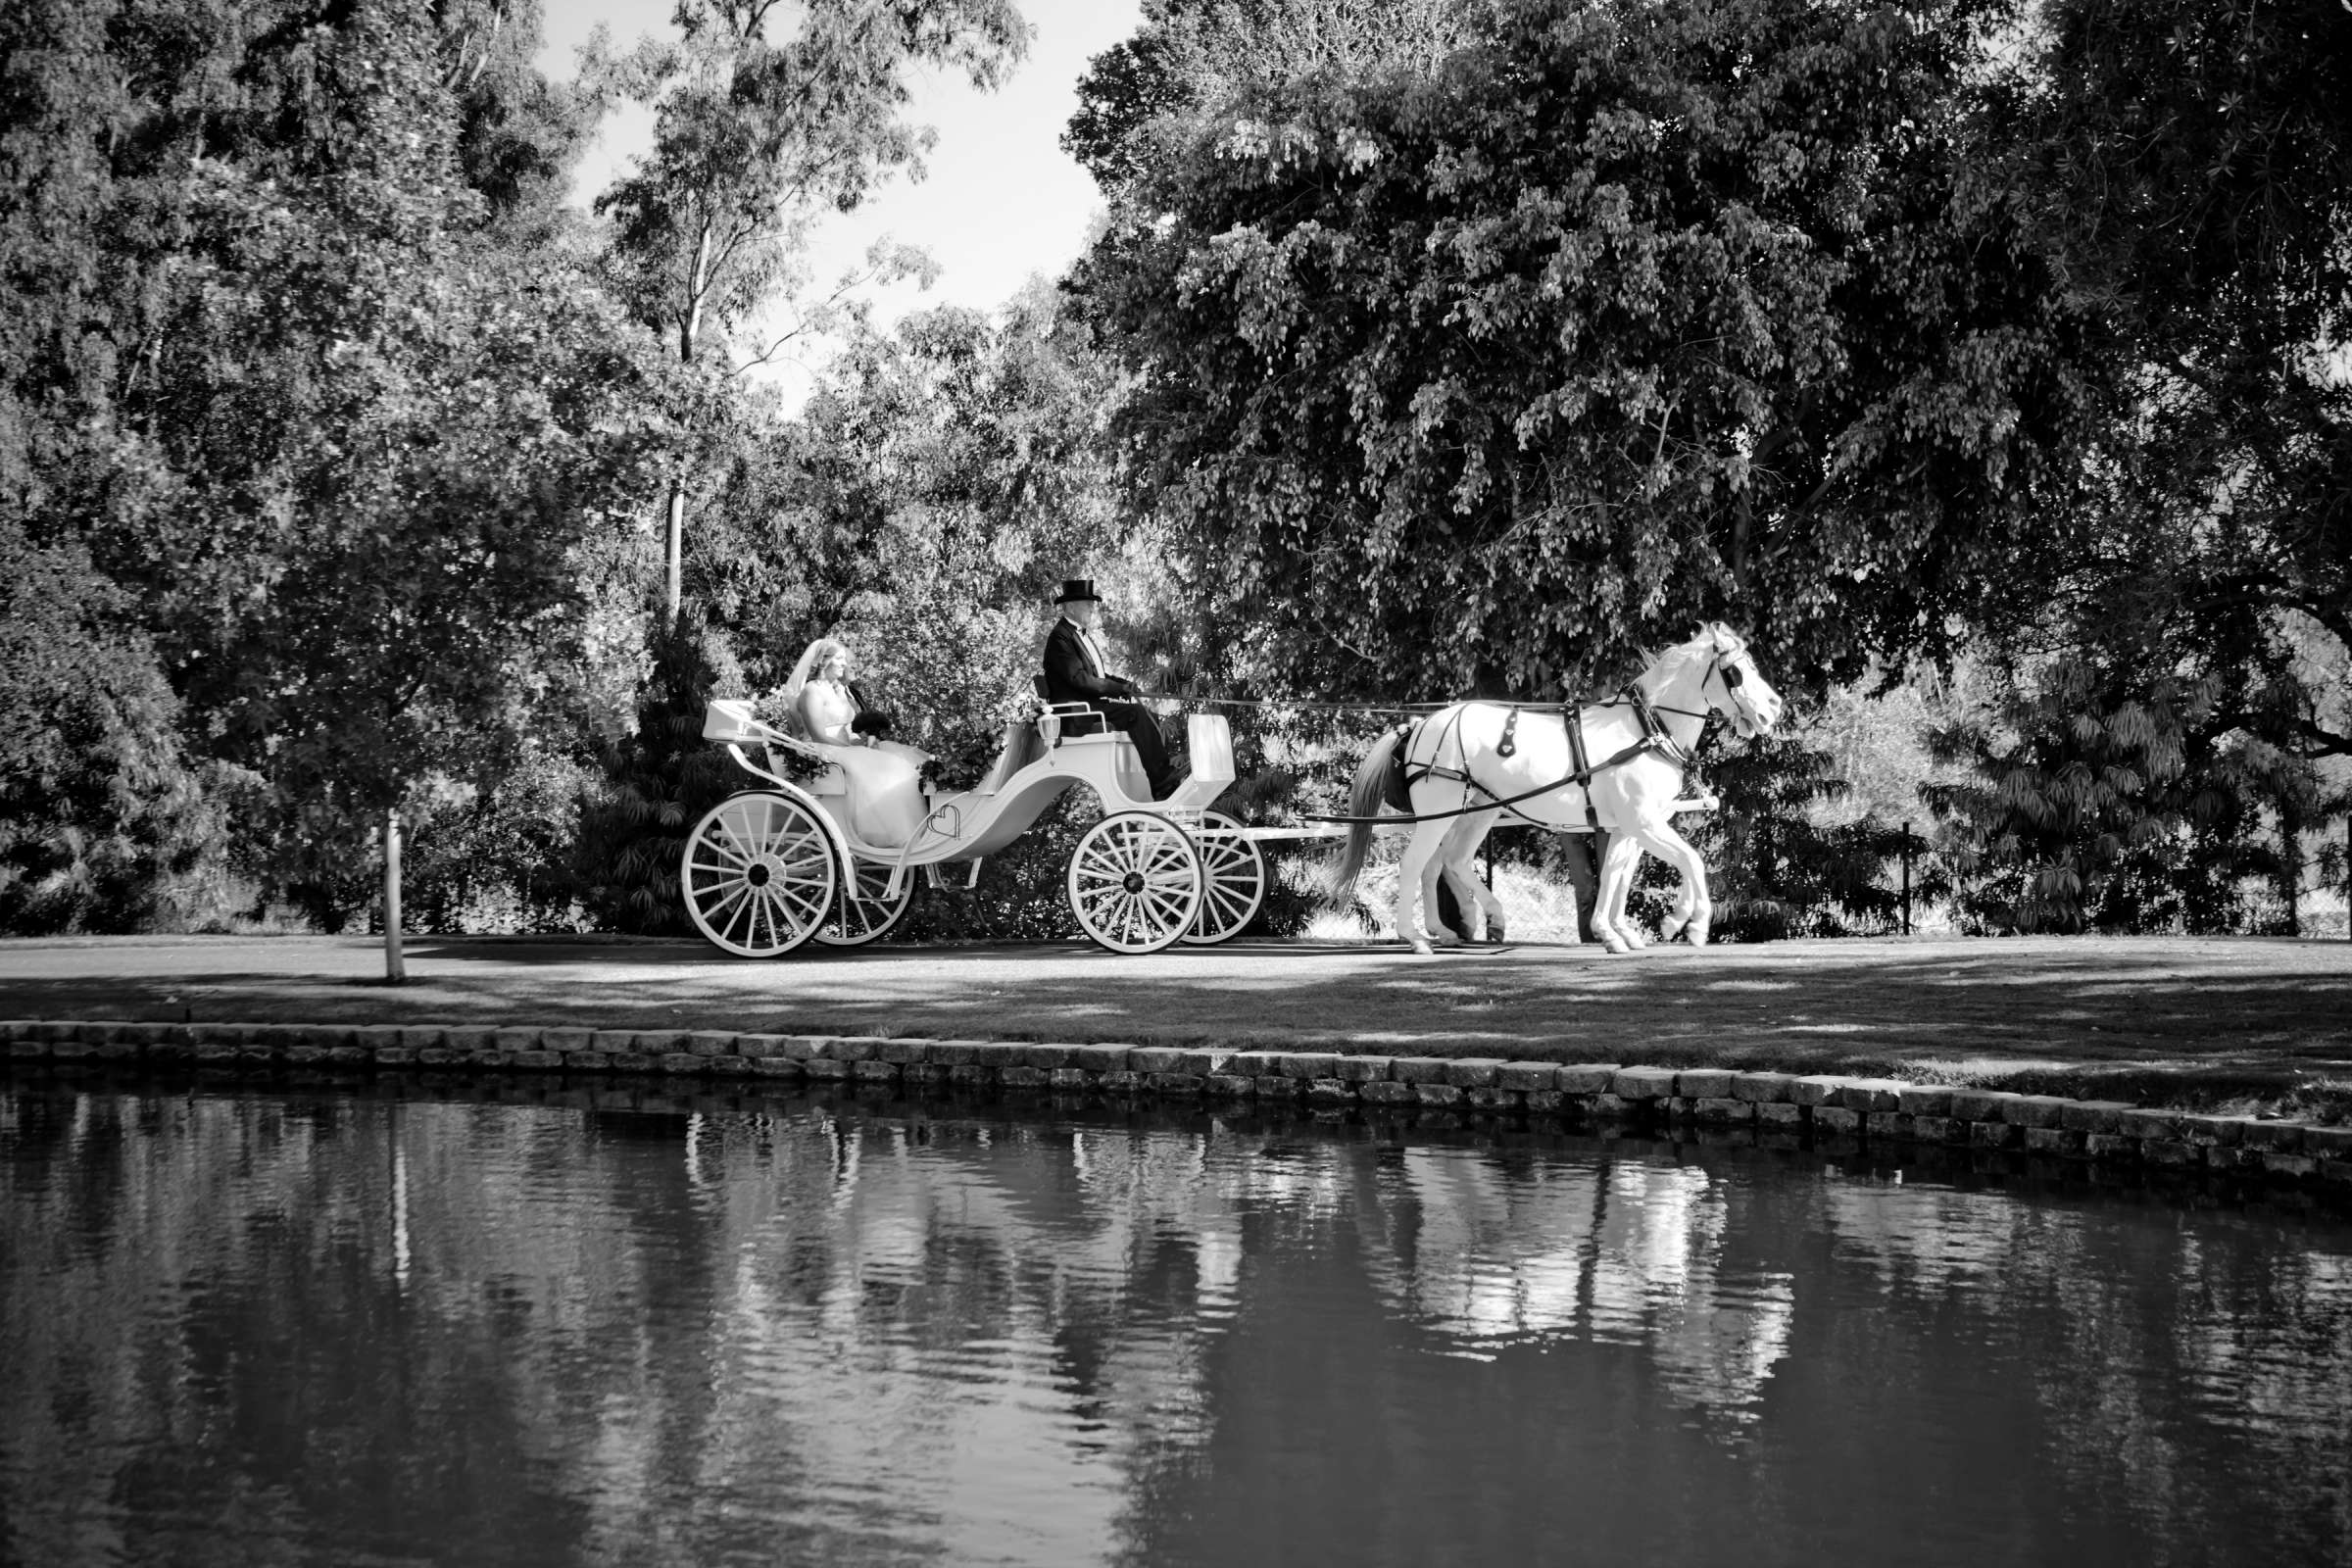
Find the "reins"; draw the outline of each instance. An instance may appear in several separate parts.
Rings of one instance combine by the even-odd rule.
[[[1429,767],[1421,776],[1458,777],[1465,787],[1488,797],[1487,801],[1446,811],[1422,813],[1338,814],[1305,814],[1307,821],[1340,824],[1380,823],[1398,825],[1448,819],[1478,812],[1507,808],[1521,802],[1575,786],[1586,787],[1597,775],[1653,751],[1663,753],[1674,766],[1687,771],[1695,761],[1690,753],[1674,741],[1654,718],[1655,706],[1630,685],[1618,699],[1585,706],[1603,708],[1634,705],[1645,730],[1642,737],[1598,763],[1587,763],[1581,721],[1564,724],[1578,770],[1560,779],[1506,797],[1498,797],[1466,771]],[[1587,815],[1596,823],[1596,813],[1588,792]]]
[[[1586,790],[1585,807],[1588,825],[1597,830],[1598,816],[1589,787],[1594,776],[1652,752],[1660,753],[1670,764],[1686,774],[1697,764],[1694,753],[1675,740],[1657,715],[1662,712],[1707,720],[1713,710],[1694,710],[1655,703],[1636,684],[1630,683],[1607,701],[1575,705],[1510,704],[1497,755],[1506,758],[1514,753],[1517,718],[1520,710],[1560,711],[1576,770],[1561,779],[1506,797],[1498,797],[1468,772],[1466,756],[1461,769],[1440,767],[1433,750],[1430,765],[1423,768],[1419,777],[1458,778],[1467,790],[1486,796],[1487,801],[1446,811],[1422,813],[1306,814],[1305,820],[1321,823],[1408,825],[1508,808],[1521,802],[1575,786]],[[1588,760],[1581,714],[1586,708],[1604,709],[1630,705],[1643,733],[1635,742],[1597,763]],[[1744,651],[1744,644],[1729,651],[1716,647],[1697,688],[1703,702],[1708,682],[1724,671],[1724,660]],[[1728,673],[1724,678],[1728,700],[1739,683]],[[1520,811],[1519,819],[1544,826]]]

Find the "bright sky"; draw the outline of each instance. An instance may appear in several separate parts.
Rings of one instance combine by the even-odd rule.
[[[927,295],[906,283],[876,297],[877,315],[886,322],[908,311],[948,302],[992,311],[1015,293],[1032,273],[1057,274],[1076,257],[1102,199],[1090,177],[1058,149],[1057,141],[1076,105],[1076,83],[1092,57],[1132,35],[1140,24],[1140,0],[1018,0],[1035,32],[1030,56],[998,95],[977,94],[958,74],[924,73],[910,118],[940,132],[924,182],[892,181],[856,213],[832,218],[820,235],[815,278],[825,285],[859,259],[872,240],[885,234],[928,249],[945,270]],[[559,80],[576,75],[574,52],[598,23],[605,23],[622,47],[646,33],[667,34],[673,0],[548,0],[540,70]],[[573,200],[585,207],[651,138],[651,114],[629,107],[609,118],[599,143],[582,162]]]

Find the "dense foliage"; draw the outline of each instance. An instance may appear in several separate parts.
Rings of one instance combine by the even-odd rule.
[[[1397,701],[1606,688],[1702,615],[1739,623],[1810,722],[1773,746],[1709,749],[1725,809],[1701,829],[1731,936],[1886,930],[1904,821],[1937,846],[1920,883],[1973,929],[2288,928],[2299,889],[2342,882],[2352,728],[2352,12],[2334,0],[1148,0],[1138,33],[1093,64],[1064,143],[1099,179],[1110,211],[1070,276],[989,312],[921,311],[883,330],[806,264],[813,226],[923,163],[911,84],[925,71],[999,86],[1030,36],[1013,0],[683,0],[662,37],[589,49],[577,87],[540,74],[538,0],[21,0],[0,9],[0,931],[127,929],[276,914],[331,930],[366,915],[386,813],[410,823],[414,913],[425,927],[675,929],[681,835],[740,778],[698,737],[710,695],[767,696],[813,637],[846,638],[863,689],[953,781],[980,773],[1024,701],[1059,577],[1099,575],[1120,658],[1158,689],[1199,697]],[[1376,718],[1283,707],[1234,710],[1247,818],[1329,806]],[[1067,935],[1057,868],[1093,804],[1075,799],[970,893],[928,900],[916,936]],[[654,110],[654,143],[610,190],[564,197],[598,115],[625,97]],[[825,339],[807,405],[779,404],[758,367]],[[927,275],[933,260],[884,246],[861,275]]]
[[[1140,385],[1119,425],[1128,476],[1181,541],[1201,618],[1235,673],[1318,695],[1527,694],[1608,684],[1634,643],[1699,612],[1752,626],[1771,664],[1800,698],[1870,667],[1945,666],[1972,650],[1997,670],[1986,710],[1957,719],[1944,754],[1984,782],[1938,792],[1942,837],[1988,926],[2244,921],[2244,874],[2296,883],[2306,834],[2345,805],[2312,759],[2339,753],[2351,714],[2341,599],[2352,368],[2344,357],[2352,238],[2342,178],[2352,15],[2328,4],[1831,4],[1608,5],[1514,0],[1430,12],[1405,0],[1154,0],[1136,38],[1097,62],[1066,141],[1113,194],[1113,220],[1071,282]],[[2180,760],[2179,769],[2095,765],[2019,737],[2057,725]],[[1830,823],[1817,806],[1802,815],[1854,841],[1809,854],[1822,875],[1852,880],[1900,817]],[[1723,846],[1765,888],[1786,832]],[[1802,796],[1802,769],[1766,794]]]
[[[2075,320],[2022,227],[2019,204],[1967,180],[1964,80],[1977,31],[2003,19],[1998,6],[1950,5],[1924,16],[1850,6],[1594,7],[1530,0],[1498,7],[1490,31],[1432,71],[1327,71],[1143,122],[1132,135],[1150,147],[1075,283],[1142,382],[1122,416],[1136,482],[1175,522],[1210,612],[1230,615],[1243,656],[1324,692],[1427,694],[1486,683],[1536,695],[1582,684],[1635,642],[1718,614],[1755,625],[1784,666],[1850,673],[1874,646],[1946,646],[1947,627],[2009,615],[2001,574],[2046,552],[2082,394],[2072,372]]]
[[[54,613],[101,650],[77,722],[118,721],[95,744],[148,758],[118,775],[125,791],[181,789],[174,752],[233,767],[240,856],[332,925],[382,815],[435,777],[495,770],[538,724],[574,718],[597,683],[592,656],[601,569],[628,555],[627,527],[663,440],[664,386],[552,215],[551,190],[578,122],[525,66],[537,19],[501,2],[378,4],[328,13],[291,1],[236,7],[41,0],[0,21],[7,56],[7,340],[0,374],[0,510],[11,532],[74,570],[51,577],[79,607]],[[50,845],[106,843],[66,795],[49,794]],[[122,723],[157,711],[169,692],[179,747],[145,743]]]

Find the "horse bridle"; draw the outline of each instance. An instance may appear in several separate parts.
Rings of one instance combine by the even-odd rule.
[[[1699,693],[1704,699],[1710,682],[1720,679],[1725,690],[1727,713],[1737,710],[1752,726],[1756,721],[1752,713],[1746,713],[1738,694],[1744,681],[1744,672],[1737,661],[1746,658],[1748,651],[1746,641],[1727,628],[1716,630],[1709,664],[1699,683]],[[1684,710],[1644,699],[1652,710],[1704,719],[1719,710],[1712,705],[1701,710]],[[1731,638],[1732,647],[1723,647],[1720,638]]]

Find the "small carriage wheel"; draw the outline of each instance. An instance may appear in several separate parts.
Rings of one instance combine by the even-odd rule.
[[[1194,839],[1202,862],[1203,894],[1200,914],[1180,940],[1193,945],[1215,945],[1238,935],[1256,913],[1263,901],[1267,883],[1266,863],[1257,844],[1243,835],[1242,824],[1221,812],[1201,812],[1202,831]]]
[[[1106,816],[1088,830],[1072,854],[1066,881],[1069,904],[1089,938],[1112,952],[1137,955],[1160,951],[1184,937],[1200,908],[1202,882],[1200,858],[1182,829],[1166,816],[1133,809]]]
[[[814,933],[817,943],[837,947],[857,947],[881,939],[897,927],[910,906],[915,878],[911,871],[904,880],[895,901],[887,896],[892,867],[886,863],[858,860],[853,862],[853,877],[843,883],[831,912]]]
[[[801,946],[817,931],[832,903],[838,879],[835,858],[826,830],[811,809],[784,794],[754,792],[731,797],[706,814],[691,833],[681,859],[680,880],[690,919],[706,938],[728,953],[751,957],[776,956]]]

